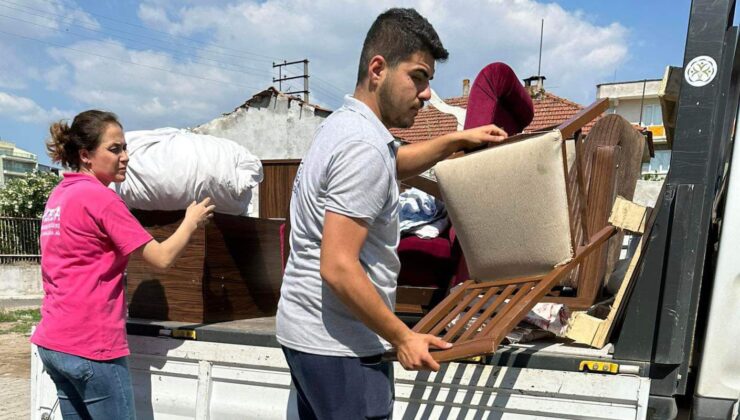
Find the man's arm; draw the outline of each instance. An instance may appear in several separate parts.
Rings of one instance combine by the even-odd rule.
[[[412,331],[386,306],[367,276],[359,260],[360,251],[367,237],[368,229],[364,222],[327,210],[325,216],[321,249],[320,274],[329,287],[352,312],[359,319],[372,330],[391,343],[396,348],[399,361],[405,369],[415,370],[424,369],[439,370],[439,365],[429,353],[429,346],[445,349],[452,346],[433,335],[419,334]]]
[[[494,125],[487,125],[467,130],[450,133],[431,140],[416,143],[400,147],[397,154],[397,174],[399,181],[419,174],[434,166],[437,162],[460,150],[476,146],[488,142],[502,142],[507,136],[506,132]]]

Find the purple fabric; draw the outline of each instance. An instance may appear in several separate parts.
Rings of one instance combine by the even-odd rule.
[[[464,128],[469,129],[492,123],[502,128],[510,135],[518,134],[532,121],[534,114],[534,107],[529,94],[523,86],[512,69],[506,63],[490,63],[479,72],[470,91]]]

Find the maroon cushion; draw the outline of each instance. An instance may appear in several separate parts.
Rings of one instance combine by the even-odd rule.
[[[467,129],[493,123],[502,128],[510,135],[519,133],[532,121],[534,114],[534,107],[530,96],[512,69],[504,63],[496,62],[488,65],[481,70],[475,80],[469,95],[466,117],[464,128]]]
[[[457,257],[453,255],[451,242],[445,235],[431,239],[422,239],[413,235],[400,239],[398,251],[401,264],[401,269],[398,280],[398,286],[435,287],[448,288],[456,263]]]

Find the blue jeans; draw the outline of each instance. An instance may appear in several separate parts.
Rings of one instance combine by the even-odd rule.
[[[290,369],[292,380],[297,392],[298,413],[301,420],[320,420],[390,419],[392,415],[394,393],[392,363],[381,361],[380,355],[360,358],[315,355],[282,347]]]
[[[127,356],[107,361],[95,361],[73,355],[44,348],[39,346],[38,351],[44,366],[56,386],[61,412],[63,419],[112,419],[119,420],[136,418],[130,375],[128,369]]]

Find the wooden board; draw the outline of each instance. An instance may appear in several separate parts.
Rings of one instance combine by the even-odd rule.
[[[573,312],[569,321],[565,336],[577,342],[601,349],[607,343],[617,321],[621,316],[622,305],[629,296],[634,285],[635,274],[644,254],[644,248],[648,240],[657,211],[651,210],[647,212],[647,208],[628,202],[637,207],[631,207],[634,215],[625,217],[625,219],[647,219],[645,226],[646,233],[642,235],[640,243],[631,259],[607,317],[603,320],[589,315],[584,312]],[[625,207],[616,202],[610,218],[618,222],[622,217],[617,214]],[[633,225],[633,221],[628,221],[627,225]]]
[[[127,294],[129,302],[129,312],[132,317],[197,323],[225,321],[275,315],[282,276],[282,266],[280,248],[280,221],[216,214],[210,223],[196,231],[180,258],[169,269],[159,270],[150,266],[138,256],[131,256],[127,272]],[[148,212],[134,211],[135,215],[156,240],[163,241],[177,229],[184,212]]]

